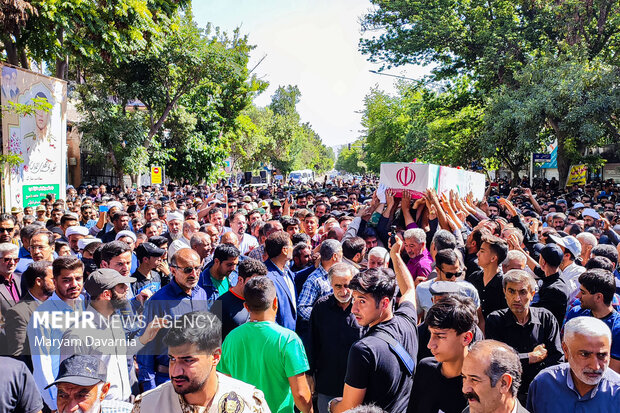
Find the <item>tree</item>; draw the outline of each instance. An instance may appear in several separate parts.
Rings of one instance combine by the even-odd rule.
[[[546,132],[541,135],[540,124],[524,112],[523,117],[533,120],[520,123],[533,129],[528,131],[514,131],[514,121],[522,107],[512,105],[512,114],[508,102],[498,96],[518,94],[526,95],[532,88],[527,76],[530,66],[544,68],[543,62],[577,59],[587,67],[602,65],[618,66],[620,39],[620,4],[616,0],[539,2],[533,1],[498,0],[461,2],[456,0],[410,1],[396,1],[374,0],[377,7],[364,17],[361,28],[367,33],[381,31],[380,35],[369,36],[360,41],[360,49],[369,55],[371,60],[384,62],[386,67],[407,63],[434,64],[433,73],[428,81],[455,80],[467,75],[474,79],[479,99],[478,105],[485,112],[490,101],[494,101],[493,115],[484,117],[487,138],[495,136],[496,142],[486,141],[486,149],[499,148],[495,153],[505,159],[526,149],[538,147]],[[558,160],[562,182],[571,156],[562,159],[572,151],[571,145],[583,149],[593,145],[601,139],[582,139],[577,135],[571,139],[558,139]],[[562,126],[571,122],[571,111],[554,111],[557,116],[542,116],[555,135],[566,133]],[[545,108],[565,107],[561,82],[546,82],[547,87],[558,87],[556,91],[543,94]],[[518,143],[517,153],[512,150],[503,155],[504,143],[515,144],[517,134],[521,139],[528,135],[533,141]],[[613,138],[616,127],[606,124],[603,140]],[[585,69],[577,76],[578,65],[574,65],[569,73],[581,78],[588,73]],[[563,76],[563,70],[545,71],[550,76]],[[511,169],[522,163],[519,155]],[[618,119],[604,110],[607,119]],[[611,98],[616,95],[612,92],[604,94]],[[595,86],[583,84],[587,89]]]
[[[558,168],[560,179],[565,180],[571,163],[588,163],[600,167],[600,157],[586,156],[587,148],[605,145],[620,140],[618,131],[620,111],[620,70],[597,60],[590,61],[582,57],[565,55],[557,58],[551,56],[538,58],[515,76],[519,84],[518,88],[501,87],[490,101],[486,115],[487,130],[484,136],[485,147],[492,151],[495,144],[502,160],[515,172],[527,164],[531,152],[536,152],[555,139],[558,143]]]
[[[3,0],[10,13],[0,16],[3,26],[2,39],[9,63],[29,69],[31,60],[38,62],[43,61],[50,67],[55,67],[55,77],[66,79],[68,72],[68,64],[71,59],[79,66],[96,62],[107,64],[113,64],[127,59],[145,48],[158,46],[169,25],[168,21],[179,9],[188,5],[190,0],[121,0],[113,2],[72,0]]]
[[[141,127],[142,134],[135,133],[136,150],[148,154],[167,167],[169,177],[184,177],[196,182],[209,178],[219,167],[226,155],[223,136],[239,126],[235,121],[242,110],[249,105],[254,94],[266,87],[265,83],[249,77],[247,65],[251,48],[247,43],[247,38],[234,31],[232,38],[216,29],[213,35],[209,26],[205,31],[197,27],[189,12],[175,18],[175,31],[168,36],[158,50],[148,49],[115,66],[94,64],[85,71],[86,83],[78,88],[86,111],[101,116],[88,118],[82,128],[96,138],[100,137],[88,123],[95,125],[108,120],[105,112],[88,106],[107,101],[108,112],[117,115],[117,122],[144,123]],[[125,173],[137,174],[144,170],[148,157],[140,157],[140,162],[126,169],[122,162],[114,163],[118,175]],[[114,145],[122,139],[120,133],[112,145],[112,140],[103,140],[101,150],[114,152]],[[139,109],[140,115],[125,109],[134,105]]]
[[[344,171],[353,174],[366,174],[366,164],[362,161],[364,154],[361,148],[362,142],[358,140],[352,144],[350,150],[348,147],[342,148],[338,155],[337,161],[334,168],[339,171]]]

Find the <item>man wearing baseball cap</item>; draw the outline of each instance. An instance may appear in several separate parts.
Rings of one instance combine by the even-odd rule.
[[[58,393],[57,412],[73,411],[90,412],[94,413],[109,412],[129,413],[132,408],[132,404],[116,400],[105,400],[110,388],[110,384],[107,380],[106,368],[99,358],[88,355],[74,355],[61,362],[56,380],[47,387],[56,386]]]
[[[557,320],[561,326],[566,312],[566,308],[569,296],[569,289],[566,283],[560,276],[560,266],[564,257],[562,249],[557,244],[548,244],[540,251],[539,264],[533,270],[536,276],[542,279],[542,283],[538,292],[533,300],[532,307],[542,307],[547,309],[553,313]]]
[[[547,238],[551,240],[561,248],[563,252],[563,258],[559,268],[561,271],[561,277],[565,282],[569,290],[570,298],[574,298],[578,292],[579,286],[578,279],[581,274],[585,272],[585,268],[575,263],[575,262],[581,255],[582,250],[580,242],[574,236],[561,237],[557,235],[550,234]]]
[[[95,356],[102,361],[106,368],[107,373],[106,380],[110,385],[105,399],[128,401],[131,394],[127,356],[133,354],[154,337],[152,325],[148,327],[139,340],[127,340],[123,325],[119,318],[118,311],[127,307],[128,303],[127,298],[128,284],[137,281],[132,277],[122,276],[118,271],[108,268],[104,268],[93,271],[83,285],[91,299],[89,305],[79,318],[83,320],[92,320],[92,326],[81,322],[66,331],[62,340],[60,350],[62,360],[74,354],[86,354]]]

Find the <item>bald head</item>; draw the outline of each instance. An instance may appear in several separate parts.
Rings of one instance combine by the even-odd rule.
[[[232,231],[222,234],[220,242],[223,244],[229,244],[233,245],[238,248],[239,246],[239,239],[237,235],[233,232]]]

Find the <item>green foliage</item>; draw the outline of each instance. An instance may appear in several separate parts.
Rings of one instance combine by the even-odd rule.
[[[31,59],[37,62],[43,61],[49,66],[57,65],[57,76],[62,76],[67,68],[63,65],[58,67],[60,62],[65,62],[69,57],[80,66],[94,63],[111,64],[126,60],[135,54],[150,47],[158,47],[169,26],[169,20],[179,8],[189,5],[189,0],[122,0],[111,2],[72,0],[32,0],[27,3],[23,2],[23,11],[26,15],[17,21],[13,18],[5,18],[2,22],[6,30],[1,35],[9,62],[27,68]]]
[[[363,143],[359,140],[351,144],[351,149],[345,147],[340,150],[335,166],[335,169],[339,171],[344,171],[353,174],[365,174],[367,170],[366,164],[363,162],[364,154],[361,147]]]
[[[419,90],[422,107],[413,102],[414,112],[406,152],[421,152],[425,158],[463,164],[480,152],[482,162],[491,165],[500,161],[508,165],[515,173],[527,163],[528,152],[540,149],[544,143],[554,138],[558,140],[558,165],[561,181],[565,178],[570,162],[583,157],[587,148],[618,139],[618,87],[617,76],[620,41],[620,4],[617,0],[583,1],[560,1],[470,0],[466,1],[448,0],[417,1],[413,0],[372,0],[376,6],[361,20],[365,37],[360,40],[360,48],[372,61],[383,62],[385,67],[407,63],[432,64],[432,73],[424,90]],[[375,168],[378,161],[392,160],[402,149],[402,135],[396,132],[392,140],[385,131],[383,142],[394,141],[396,150],[388,157],[371,159],[371,168]],[[463,97],[450,102],[455,87],[469,77],[472,81]],[[448,82],[448,95],[433,96],[432,90],[437,81]],[[394,109],[390,114],[392,123],[399,111]],[[438,108],[424,114],[435,102]]]
[[[246,113],[255,126],[253,138],[248,134],[247,139],[256,139],[252,144],[245,147],[251,149],[254,156],[246,161],[245,166],[255,166],[259,163],[270,164],[284,175],[293,170],[302,169],[312,169],[319,173],[324,172],[333,168],[334,160],[333,150],[323,144],[320,137],[308,123],[301,124],[299,115],[296,110],[296,104],[300,101],[301,94],[297,86],[289,85],[285,87],[280,86],[274,94],[270,105],[265,108],[253,108]]]
[[[95,126],[107,121],[120,124],[119,131],[124,131],[127,124],[140,125],[140,133],[135,127],[135,139],[126,142],[123,153],[114,155],[113,164],[121,172],[134,174],[143,171],[149,159],[167,168],[167,176],[173,179],[189,179],[193,182],[214,179],[226,155],[227,137],[240,136],[244,127],[243,120],[238,119],[240,113],[249,105],[254,94],[265,88],[267,84],[250,77],[247,68],[251,47],[244,36],[235,31],[231,37],[209,26],[204,31],[193,22],[191,11],[173,18],[169,33],[158,49],[147,49],[116,65],[91,64],[87,72],[87,86],[79,87],[85,110],[95,114],[84,122],[82,128],[93,141],[100,141],[102,153],[114,152],[120,133],[109,137],[96,131]],[[105,110],[97,110],[90,105],[106,105]],[[127,106],[136,104],[136,110],[127,110]],[[125,155],[132,159],[131,163],[123,161]]]

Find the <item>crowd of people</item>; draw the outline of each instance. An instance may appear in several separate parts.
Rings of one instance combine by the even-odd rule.
[[[554,179],[514,185],[502,180],[489,183],[482,199],[453,192],[382,190],[375,177],[356,182],[323,182],[306,185],[226,186],[151,186],[125,192],[105,185],[70,187],[62,200],[49,195],[36,206],[0,214],[0,412],[304,412],[477,413],[616,412],[620,407],[620,277],[620,187],[610,180],[562,189]]]

